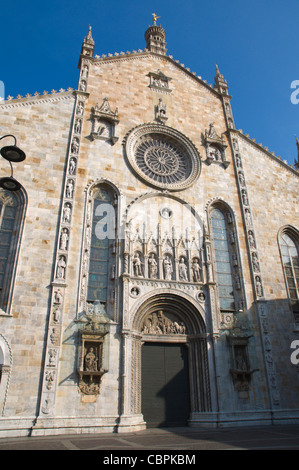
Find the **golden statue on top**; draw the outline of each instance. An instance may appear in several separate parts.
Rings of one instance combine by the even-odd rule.
[[[153,24],[155,25],[158,18],[160,18],[160,16],[158,16],[154,13],[152,13],[153,19]]]

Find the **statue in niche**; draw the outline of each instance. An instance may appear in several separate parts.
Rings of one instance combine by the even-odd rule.
[[[183,281],[187,281],[188,280],[187,271],[187,265],[185,264],[185,260],[182,256],[180,259],[179,266],[179,279]]]
[[[237,153],[236,158],[236,163],[238,168],[242,168],[241,160],[239,155]]]
[[[162,100],[160,97],[158,105],[156,107],[156,120],[160,121],[161,123],[165,123],[167,120],[167,111],[166,104],[163,104]]]
[[[65,279],[66,264],[65,257],[63,256],[61,256],[58,261],[57,266],[57,270],[56,275],[57,279]]]
[[[46,385],[47,390],[51,390],[53,386],[53,384],[55,377],[55,371],[47,371],[46,374],[45,379],[47,383],[47,387]]]
[[[82,82],[80,84],[80,91],[81,91],[85,92],[86,90],[86,83],[83,79]]]
[[[247,194],[246,190],[242,190],[242,197],[243,203],[244,205],[248,205],[248,201]]]
[[[100,123],[100,125],[98,127],[97,131],[98,135],[104,137],[109,135],[109,130],[107,126],[108,125],[106,125],[102,123]]]
[[[172,275],[173,269],[172,262],[169,256],[170,255],[166,255],[165,259],[163,260],[164,272],[164,279],[167,280],[172,280]]]
[[[69,238],[68,234],[68,230],[67,229],[63,229],[63,230],[60,237],[60,242],[59,249],[63,250],[67,250],[68,242]]]
[[[196,257],[193,261],[192,265],[193,281],[196,282],[200,282],[201,276],[201,269],[197,259]]]
[[[76,119],[75,126],[74,124],[74,129],[75,133],[80,134],[81,130],[81,126],[82,122],[81,119]]]
[[[76,112],[77,112],[78,115],[82,115],[83,114],[84,106],[82,102],[79,102],[77,108]]]
[[[50,334],[50,340],[52,345],[57,346],[58,344],[59,336],[58,332],[56,328],[52,328],[52,332]]]
[[[79,150],[79,142],[77,138],[74,138],[72,142],[71,148],[71,152],[75,154],[77,154]]]
[[[81,78],[87,78],[88,74],[88,66],[84,66],[84,67],[81,72]]]
[[[248,233],[248,237],[250,248],[251,248],[255,249],[256,247],[254,236],[252,231],[249,231]]]
[[[58,289],[58,290],[54,292],[54,303],[57,304],[61,304],[63,299],[63,295],[60,289]]]
[[[142,266],[143,263],[141,262],[140,258],[139,253],[135,253],[133,260],[133,267],[134,275],[137,277],[143,277]]]
[[[73,196],[74,187],[74,183],[72,179],[68,180],[66,187],[66,197],[68,198],[72,198]]]
[[[152,279],[156,279],[157,277],[157,261],[156,261],[154,253],[151,253],[149,258],[148,261],[149,273],[149,277]]]
[[[49,349],[48,366],[51,367],[55,367],[57,354],[57,350],[55,349]]]
[[[236,349],[235,364],[237,370],[243,371],[247,371],[248,369],[245,357],[245,351],[239,347],[240,348],[234,348]]]
[[[261,280],[259,276],[256,276],[256,288],[257,294],[260,298],[261,297],[263,296],[263,292]]]
[[[239,179],[241,186],[245,186],[245,180],[244,176],[242,172],[239,172]]]
[[[249,209],[246,209],[245,212],[245,217],[247,225],[252,225],[252,221],[251,216]]]
[[[221,152],[219,148],[215,146],[210,146],[209,150],[209,154],[210,158],[211,158],[215,161],[222,161],[222,157]]]
[[[69,174],[73,175],[75,172],[76,166],[76,162],[75,158],[71,158],[70,160],[69,167]]]
[[[85,371],[95,372],[98,370],[97,367],[98,360],[95,353],[94,352],[94,348],[92,347],[90,347],[84,358],[84,365]]]
[[[71,206],[70,204],[66,204],[64,207],[62,220],[66,223],[70,223],[71,217]]]
[[[229,237],[231,244],[234,244],[235,242],[235,235],[234,231],[230,231],[229,233]]]
[[[61,315],[61,311],[59,307],[56,307],[53,311],[53,321],[54,323],[58,323],[60,320]]]
[[[256,252],[252,253],[252,258],[253,268],[255,272],[259,272],[260,271],[259,264],[257,256]]]

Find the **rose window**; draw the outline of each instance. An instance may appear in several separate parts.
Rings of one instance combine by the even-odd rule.
[[[191,142],[181,134],[171,128],[164,126],[159,126],[154,124],[141,126],[135,129],[129,134],[126,144],[126,151],[130,164],[138,175],[147,182],[156,187],[174,190],[179,190],[189,186],[199,174],[200,158],[195,148]],[[156,132],[147,132],[149,127]]]
[[[168,142],[160,139],[150,139],[142,142],[136,151],[136,163],[142,172],[155,182],[169,184],[175,183],[185,180],[187,169],[187,163],[185,157],[185,155]]]

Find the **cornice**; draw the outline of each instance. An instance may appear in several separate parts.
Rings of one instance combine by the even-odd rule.
[[[67,91],[62,89],[58,93],[55,89],[50,93],[44,91],[43,94],[36,93],[32,96],[28,94],[24,97],[20,95],[16,98],[9,96],[5,101],[0,103],[0,109],[3,109],[19,107],[30,105],[38,103],[54,102],[66,100],[75,97],[76,91],[69,87]]]
[[[282,160],[280,156],[276,156],[274,152],[270,152],[268,148],[263,146],[261,143],[257,143],[253,138],[252,140],[248,134],[243,134],[243,130],[230,129],[224,133],[228,135],[230,133],[235,134],[239,136],[255,148],[267,155],[269,158],[278,163],[286,169],[297,176],[298,177],[299,176],[299,172],[296,171],[290,164],[286,163]]]

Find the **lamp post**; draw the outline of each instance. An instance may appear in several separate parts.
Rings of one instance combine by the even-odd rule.
[[[6,177],[0,178],[0,188],[10,191],[16,191],[20,189],[21,185],[13,176],[13,171],[12,162],[16,163],[25,160],[26,156],[24,152],[19,148],[17,147],[16,143],[17,143],[16,139],[14,135],[7,135],[0,137],[0,141],[4,138],[11,137],[14,139],[14,145],[2,147],[0,151],[1,156],[8,161],[9,161],[11,169],[11,177]]]

